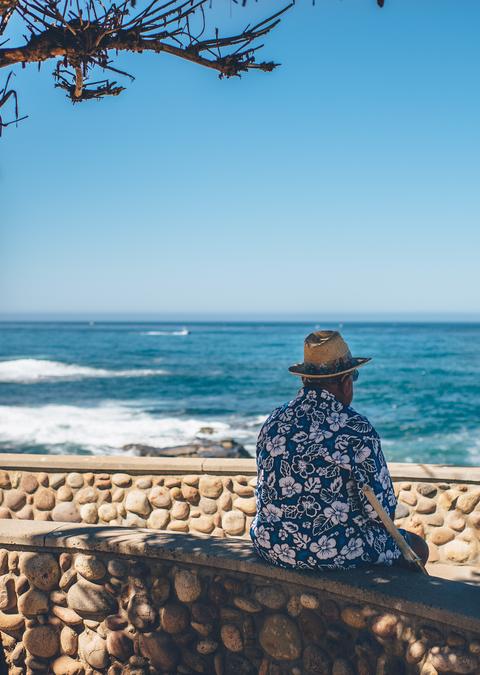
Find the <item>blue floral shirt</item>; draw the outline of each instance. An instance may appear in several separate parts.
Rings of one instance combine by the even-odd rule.
[[[258,483],[256,492],[257,514],[251,526],[251,535],[255,549],[262,558],[273,564],[289,568],[315,569],[320,568],[345,569],[374,564],[390,565],[402,555],[360,489],[363,484],[370,485],[386,512],[393,518],[396,502],[391,479],[377,433],[366,418],[341,403],[330,393],[325,390],[303,387],[292,401],[275,410],[263,425],[257,442]]]

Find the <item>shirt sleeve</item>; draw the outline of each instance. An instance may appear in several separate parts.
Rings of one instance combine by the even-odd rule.
[[[364,439],[363,448],[358,449],[354,454],[352,462],[352,472],[356,485],[360,502],[364,513],[367,518],[376,522],[381,522],[378,516],[361,489],[364,485],[368,485],[373,491],[380,504],[389,516],[393,519],[397,504],[392,481],[385,457],[381,448],[381,443],[378,435],[372,428],[372,433]]]

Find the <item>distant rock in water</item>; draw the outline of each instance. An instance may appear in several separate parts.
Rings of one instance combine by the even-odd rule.
[[[138,456],[159,457],[200,457],[204,458],[209,457],[224,458],[251,458],[251,456],[243,446],[232,439],[225,439],[216,442],[207,440],[195,441],[189,444],[163,448],[140,444],[130,444],[123,446],[123,450],[133,452]]]

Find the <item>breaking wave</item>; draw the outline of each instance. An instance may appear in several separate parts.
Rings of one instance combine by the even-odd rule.
[[[95,454],[118,454],[126,444],[144,444],[161,448],[189,443],[198,437],[218,439],[232,436],[237,439],[242,436],[241,430],[227,423],[191,418],[159,417],[126,404],[109,403],[94,407],[85,407],[70,405],[20,406],[0,406],[0,447],[5,451],[35,451],[58,453],[86,451]],[[242,440],[253,440],[254,436],[251,432],[246,434],[244,428]],[[208,426],[210,432],[204,435],[200,432]]]
[[[88,378],[142,377],[166,375],[167,371],[156,369],[138,369],[112,370],[85,366],[44,359],[25,358],[5,361],[0,361],[0,383],[16,383],[29,384],[39,382],[61,380],[76,380]]]
[[[185,329],[170,331],[164,331],[154,330],[143,332],[142,331],[141,335],[150,336],[186,336],[190,334],[190,332],[188,329],[184,328]]]

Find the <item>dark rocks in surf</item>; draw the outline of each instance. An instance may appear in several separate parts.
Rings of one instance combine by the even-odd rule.
[[[163,448],[140,444],[130,444],[123,446],[123,450],[133,452],[138,456],[159,457],[204,457],[227,458],[251,458],[251,456],[245,448],[239,443],[232,439],[226,439],[219,441],[212,441],[208,440],[196,441],[189,444]]]

